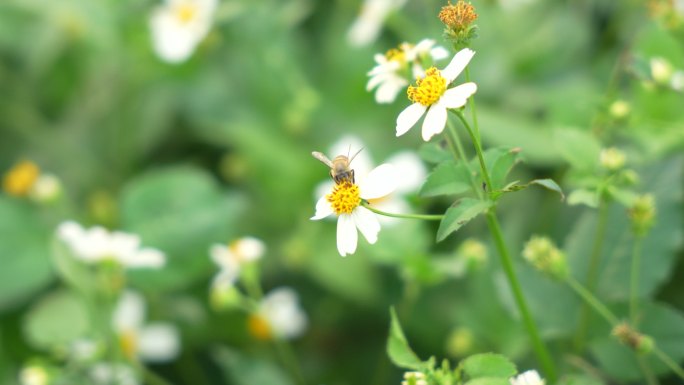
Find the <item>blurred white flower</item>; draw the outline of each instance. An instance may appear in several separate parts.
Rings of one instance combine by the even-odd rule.
[[[357,182],[353,183],[347,181],[334,185],[330,193],[320,198],[316,204],[316,211],[311,220],[319,220],[333,214],[338,215],[337,230],[337,247],[341,257],[356,252],[358,238],[357,227],[371,245],[375,243],[380,229],[380,224],[375,214],[361,205],[362,200],[369,201],[382,198],[388,195],[396,189],[398,176],[394,167],[389,164],[382,164],[368,173],[368,175]]]
[[[20,385],[48,385],[49,381],[49,376],[45,368],[41,366],[37,365],[30,365],[21,369],[19,375]]]
[[[510,385],[544,385],[545,381],[541,378],[537,371],[532,370],[522,373],[515,377],[510,379]]]
[[[396,125],[396,135],[401,136],[414,126],[422,116],[426,114],[422,127],[422,137],[424,141],[429,141],[433,136],[442,132],[447,120],[447,110],[461,107],[465,105],[468,98],[476,92],[477,88],[476,84],[472,82],[465,83],[452,88],[447,88],[465,68],[474,55],[474,51],[466,48],[457,53],[446,68],[440,72],[435,66],[427,70],[425,76],[417,81],[416,86],[409,86],[408,97],[414,103],[402,111],[397,118]]]
[[[56,200],[61,195],[62,189],[61,181],[55,176],[51,174],[41,174],[36,180],[29,192],[29,197],[34,200],[41,203],[47,203]]]
[[[162,60],[172,63],[177,63],[187,60],[192,54],[199,43],[203,40],[210,30],[215,9],[217,4],[217,0],[166,0],[164,4],[155,8],[150,18],[153,46],[157,54]]]
[[[424,182],[427,175],[427,171],[422,161],[413,151],[403,151],[390,156],[384,163],[391,164],[400,175],[395,182],[396,188],[393,192],[381,198],[368,201],[377,209],[387,212],[404,214],[412,212],[405,196],[416,192]],[[371,155],[362,141],[357,136],[347,135],[334,143],[330,150],[330,155],[345,154],[351,149],[364,149],[356,157],[350,166],[354,170],[356,182],[359,182],[367,178],[368,174],[374,167]],[[315,196],[317,200],[332,191],[334,184],[333,180],[328,179],[316,186]],[[383,224],[391,225],[399,222],[398,219],[379,215],[378,220]]]
[[[210,249],[210,257],[220,269],[213,281],[213,288],[225,288],[233,285],[239,276],[241,268],[244,264],[255,261],[261,258],[265,251],[265,244],[260,240],[253,237],[244,237],[231,242],[228,246],[219,244],[212,245]]]
[[[680,92],[684,91],[684,71],[680,70],[676,70],[672,75],[670,82],[670,85],[673,90]]]
[[[405,379],[401,383],[401,385],[428,385],[425,374],[421,372],[414,371],[412,372],[405,372],[403,378]]]
[[[672,64],[666,59],[662,57],[654,57],[650,59],[650,68],[652,77],[655,82],[661,85],[666,85],[670,83],[674,70]]]
[[[93,385],[137,385],[141,384],[133,368],[127,365],[120,363],[99,363],[90,368],[90,378]]]
[[[424,69],[420,62],[428,56],[432,61],[442,59],[448,57],[448,51],[444,48],[440,46],[435,46],[435,41],[430,39],[425,39],[414,45],[407,43],[403,43],[397,48],[391,49],[384,54],[377,54],[373,57],[377,65],[368,72],[369,80],[366,87],[367,91],[375,90],[375,98],[377,103],[389,103],[393,102],[400,91],[409,84],[407,69],[410,65],[413,77],[418,77],[424,75]]]
[[[125,291],[121,296],[113,314],[112,325],[119,338],[119,343],[124,354],[131,359],[137,358],[146,362],[164,362],[172,360],[180,353],[180,336],[177,328],[170,323],[156,322],[145,324],[145,317],[146,307],[144,299],[140,294],[132,291]]]
[[[96,263],[107,260],[114,261],[128,268],[159,268],[165,265],[165,256],[161,251],[151,248],[140,248],[140,237],[136,235],[117,231],[111,232],[102,227],[96,226],[86,230],[78,223],[71,221],[67,221],[60,224],[57,231],[58,236],[71,250],[75,257],[87,263]]]
[[[347,41],[353,46],[359,47],[368,45],[376,40],[387,16],[393,11],[400,9],[406,2],[406,0],[364,0],[360,12],[347,33]]]
[[[256,313],[251,315],[249,322],[250,332],[259,339],[270,339],[274,337],[285,339],[291,339],[301,336],[307,328],[308,322],[306,314],[299,305],[299,301],[297,293],[293,289],[286,287],[281,287],[273,290],[266,295],[262,300]]]

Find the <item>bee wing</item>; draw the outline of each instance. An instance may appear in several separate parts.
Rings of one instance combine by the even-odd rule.
[[[331,160],[327,158],[324,154],[323,154],[319,152],[315,151],[313,153],[312,151],[312,156],[323,163],[327,165],[328,167],[333,168],[333,164]]]

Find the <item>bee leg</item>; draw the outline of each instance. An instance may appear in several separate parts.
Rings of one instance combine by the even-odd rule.
[[[351,180],[352,184],[355,184],[354,170],[353,169],[351,170],[350,171]]]

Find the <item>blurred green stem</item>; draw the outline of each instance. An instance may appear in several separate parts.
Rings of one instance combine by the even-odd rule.
[[[481,140],[476,110],[475,99],[474,97],[470,97],[468,101],[471,111],[471,116],[473,123],[474,132],[479,144]],[[470,82],[470,75],[469,68],[470,67],[466,66],[465,71],[465,78],[466,82]]]
[[[524,324],[531,340],[533,348],[546,376],[551,384],[555,383],[557,379],[555,367],[550,355],[545,345],[541,339],[539,332],[529,310],[518,279],[514,269],[513,261],[506,246],[496,214],[496,204],[486,214],[487,222],[501,260],[501,263],[509,283],[518,309],[523,319]],[[484,158],[482,148],[479,139],[460,110],[449,110],[458,116],[471,138],[481,166],[481,173],[488,191],[493,188]]]
[[[377,214],[389,217],[408,219],[434,220],[441,221],[444,216],[442,215],[431,215],[409,214],[402,214],[388,213],[380,210],[376,208],[372,207],[368,201],[362,200],[361,205],[371,211]]]
[[[480,199],[482,199],[482,193],[480,188],[478,188],[477,184],[474,178],[474,174],[471,169],[469,160],[466,156],[458,133],[453,125],[453,122],[449,119],[447,119],[447,125],[452,138],[456,145],[456,150],[452,146],[452,151],[456,153],[458,158],[463,162],[465,166],[468,173],[471,184],[473,190]],[[449,136],[446,136],[449,143],[451,143],[449,140]]]
[[[138,369],[142,372],[145,384],[150,385],[170,385],[172,384],[165,379],[143,365],[138,364]]]
[[[638,307],[639,285],[639,274],[641,254],[642,238],[643,237],[637,236],[634,241],[633,248],[631,269],[630,300],[630,321],[632,325],[636,327],[638,324]]]
[[[598,214],[598,220],[594,238],[592,252],[586,280],[586,289],[593,294],[596,289],[599,264],[603,246],[603,242],[607,225],[608,213],[608,204],[603,196],[599,201]],[[580,319],[576,336],[575,337],[575,348],[578,353],[584,349],[584,345],[589,324],[589,309],[586,302],[581,306],[580,315]]]
[[[273,342],[278,353],[285,366],[289,368],[297,383],[301,385],[305,385],[306,382],[300,368],[298,361],[294,352],[291,346],[288,341],[281,339],[275,338]]]
[[[681,379],[684,380],[684,370],[670,357],[656,346],[653,349],[654,354],[666,365]]]

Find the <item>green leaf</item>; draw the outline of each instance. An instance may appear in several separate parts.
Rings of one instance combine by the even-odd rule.
[[[41,213],[27,202],[0,196],[0,251],[2,257],[2,267],[0,267],[0,310],[10,307],[26,299],[46,285],[53,279],[53,273],[51,265],[49,247],[50,231],[45,224],[41,222]]]
[[[501,190],[491,192],[491,198],[496,199],[502,195],[503,193],[514,192],[526,189],[531,185],[536,184],[548,189],[556,192],[560,194],[562,201],[565,197],[560,186],[556,182],[551,179],[537,179],[529,182],[525,184],[517,184],[517,182],[513,182],[508,184]]]
[[[490,353],[472,355],[464,360],[461,364],[465,373],[472,379],[484,377],[508,378],[515,375],[517,371],[516,367],[509,359],[502,355]]]
[[[537,179],[528,183],[528,185],[536,184],[541,186],[552,191],[559,193],[562,201],[565,199],[565,195],[560,187],[554,180],[550,179]]]
[[[505,185],[507,176],[514,166],[520,159],[521,148],[517,147],[512,149],[498,149],[498,151],[493,152],[494,159],[487,161],[492,185],[488,189],[489,191],[502,189]]]
[[[420,196],[429,197],[444,195],[457,195],[469,191],[471,186],[467,169],[464,163],[457,163],[453,161],[447,161],[438,165],[428,176],[420,191]]]
[[[453,159],[453,155],[445,148],[439,144],[434,142],[424,143],[418,150],[418,155],[424,160],[429,163],[437,164],[448,161]]]
[[[492,204],[491,202],[470,198],[463,198],[453,206],[447,210],[445,216],[440,223],[436,238],[438,242],[443,240],[449,235],[457,230],[479,214],[487,210]]]
[[[24,331],[29,342],[36,348],[48,350],[68,344],[87,333],[89,329],[89,323],[88,312],[81,298],[70,292],[61,290],[50,294],[42,299],[27,312],[24,327]]]
[[[247,356],[236,351],[223,348],[218,348],[212,354],[215,362],[219,365],[223,372],[224,377],[232,383],[239,385],[270,384],[268,385],[292,385],[293,383],[287,374],[277,365],[270,361],[260,358]]]
[[[599,143],[590,133],[573,129],[556,129],[554,137],[555,144],[558,150],[565,159],[574,168],[580,171],[591,171],[595,169],[599,161],[599,156],[601,147]]]
[[[391,320],[389,336],[387,344],[387,352],[389,357],[394,364],[402,368],[414,370],[421,370],[425,368],[426,364],[420,360],[410,347],[403,332],[395,311],[393,307],[390,310]]]
[[[586,375],[570,375],[560,379],[558,385],[603,385],[604,383],[600,380],[590,376]]]
[[[510,385],[510,383],[509,379],[494,377],[495,378],[489,377],[481,377],[483,378],[479,378],[471,380],[465,383],[465,385]]]
[[[570,205],[578,205],[582,204],[594,208],[598,207],[599,201],[598,194],[594,191],[589,190],[585,189],[578,189],[573,191],[568,195],[567,202]]]
[[[167,254],[167,265],[161,270],[148,270],[138,269],[130,274],[136,284],[151,290],[167,290],[186,286],[197,279],[208,275],[212,267],[207,251],[212,243],[224,243],[230,241],[235,231],[235,225],[245,205],[239,196],[222,191],[214,179],[204,171],[187,167],[176,167],[154,171],[131,181],[123,191],[122,204],[122,222],[126,231],[131,231],[140,235],[145,246],[159,248]]]

